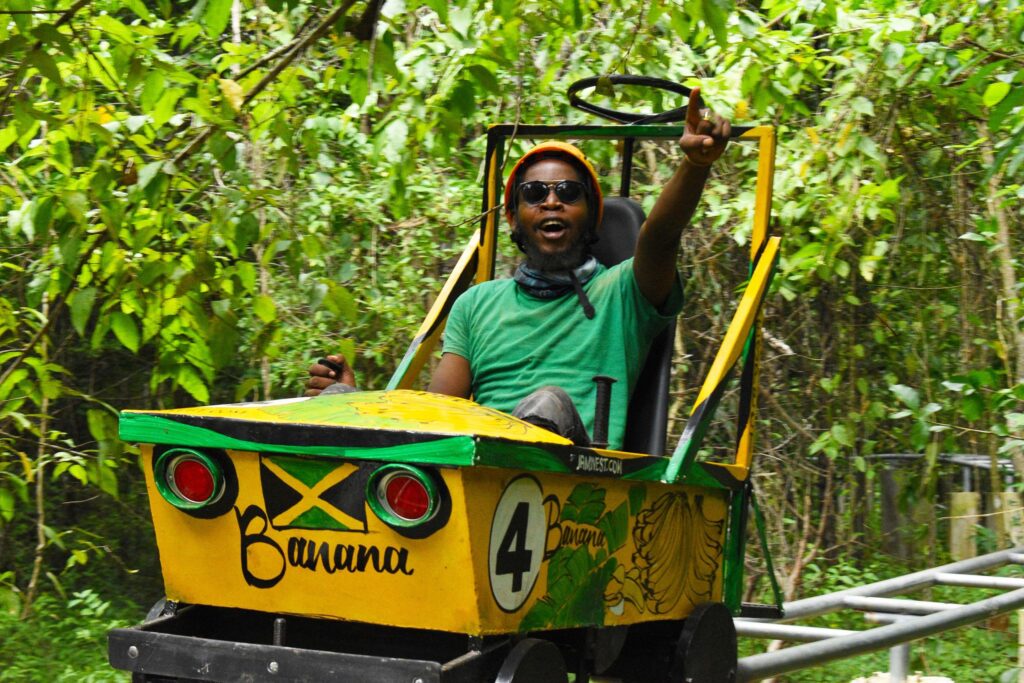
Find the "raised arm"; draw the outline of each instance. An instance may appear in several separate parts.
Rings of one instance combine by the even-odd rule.
[[[700,198],[712,163],[724,152],[732,129],[729,122],[703,109],[699,88],[691,90],[684,132],[678,143],[686,156],[662,190],[640,232],[633,267],[638,286],[645,297],[656,307],[662,307],[671,292],[676,273],[676,262],[683,229],[689,224]]]

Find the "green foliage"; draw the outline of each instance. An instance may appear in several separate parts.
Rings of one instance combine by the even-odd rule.
[[[64,602],[44,595],[37,603],[34,614],[28,619],[19,619],[16,612],[0,608],[0,630],[5,634],[0,643],[0,681],[51,681],[96,683],[129,680],[128,674],[112,670],[107,662],[105,652],[106,632],[112,628],[128,626],[131,622],[112,613],[110,604],[93,591],[83,590]]]
[[[927,470],[902,494],[913,502],[934,503],[940,451],[1012,456],[1024,469],[1024,369],[1019,254],[1024,157],[1023,16],[1019,0],[956,5],[938,0],[804,0],[637,2],[431,0],[384,3],[371,40],[360,18],[368,5],[357,1],[347,17],[329,21],[330,5],[302,0],[41,2],[8,4],[41,13],[0,15],[0,536],[0,570],[26,599],[36,557],[42,559],[38,585],[63,591],[69,565],[109,584],[152,552],[133,449],[116,440],[117,410],[294,396],[301,391],[305,367],[322,353],[341,351],[355,362],[363,388],[383,388],[451,264],[477,223],[484,132],[491,123],[593,122],[565,102],[564,91],[577,78],[629,71],[699,85],[710,104],[739,123],[773,123],[779,135],[773,216],[785,244],[767,320],[759,480],[783,568],[808,548],[878,547],[876,453],[918,453]],[[687,296],[673,416],[679,429],[744,278],[756,157],[737,144],[717,167],[684,250]],[[633,192],[649,206],[680,157],[672,146],[640,145]],[[601,82],[591,100],[637,111],[663,110],[681,101]],[[621,150],[591,140],[584,143],[610,189],[616,185]],[[717,438],[726,454],[735,446],[734,426],[723,425]],[[108,520],[123,515],[134,522],[114,530]],[[532,141],[512,143],[510,158]],[[502,268],[515,256],[505,243]]]
[[[624,544],[627,538],[629,510],[625,501],[613,510],[606,510],[605,491],[588,484],[580,484],[575,487],[561,510],[560,521],[599,528],[605,538],[606,544],[592,553],[587,543],[574,547],[570,544],[560,546],[549,559],[547,569],[548,593],[536,602],[523,619],[519,627],[522,631],[568,627],[579,623],[604,624],[605,593],[617,569],[621,575],[622,570],[616,558],[609,556]]]

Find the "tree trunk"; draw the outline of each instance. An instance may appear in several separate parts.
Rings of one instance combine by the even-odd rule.
[[[1002,327],[1005,331],[1008,379],[1011,386],[1024,384],[1024,332],[1021,328],[1020,297],[1015,269],[1014,251],[1011,240],[1010,218],[1000,202],[999,195],[1002,173],[998,172],[989,177],[986,200],[989,211],[996,221],[998,245],[996,251],[998,256],[1001,285],[1001,302],[1006,313]],[[1010,453],[1018,477],[1024,477],[1024,450],[1016,446]],[[995,167],[995,161],[990,142],[981,146],[982,158],[987,168]],[[986,125],[983,121],[980,125],[980,134],[987,139],[991,139]],[[1024,433],[1018,432],[1013,435],[1017,439],[1024,439]]]
[[[39,579],[41,575],[45,551],[47,546],[46,532],[45,499],[45,461],[49,428],[49,399],[44,395],[40,403],[39,436],[34,473],[34,497],[36,517],[36,542],[32,572],[26,590],[21,616],[23,620],[29,616],[38,590]],[[45,363],[48,359],[48,346],[44,334],[39,345],[39,359]],[[44,294],[41,310],[44,321],[49,319],[49,302]]]

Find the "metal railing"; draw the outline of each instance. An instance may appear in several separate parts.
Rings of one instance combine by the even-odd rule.
[[[740,682],[753,681],[881,649],[890,648],[890,683],[901,683],[906,680],[909,658],[908,642],[957,628],[1024,607],[1024,579],[979,574],[1010,564],[1024,564],[1024,547],[996,552],[891,579],[784,604],[784,618],[777,621],[740,618],[735,620],[737,635],[801,642],[805,644],[739,659],[736,680]],[[993,589],[1009,592],[964,604],[888,598],[938,585]],[[863,630],[848,630],[783,624],[845,609],[861,611],[867,620],[881,625]]]

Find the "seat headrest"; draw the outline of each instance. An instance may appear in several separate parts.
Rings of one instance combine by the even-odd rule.
[[[643,210],[639,203],[632,199],[624,197],[605,197],[603,219],[598,229],[599,241],[591,246],[591,251],[598,261],[607,267],[613,266],[633,256],[640,229],[645,219]]]

